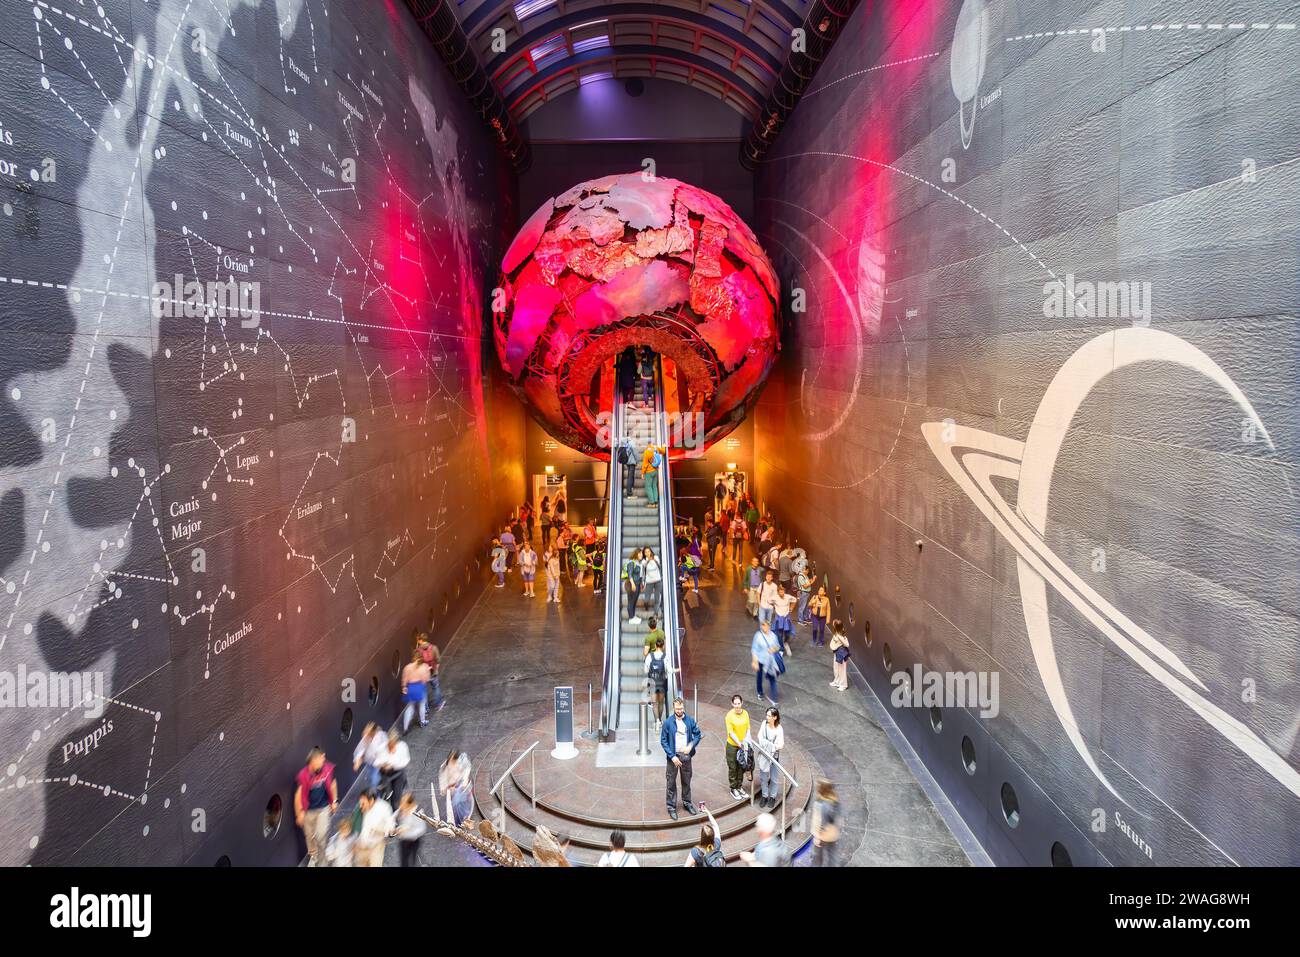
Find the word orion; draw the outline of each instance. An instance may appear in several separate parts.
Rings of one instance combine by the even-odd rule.
[[[132,930],[132,936],[139,938],[148,937],[151,932],[151,894],[82,894],[75,885],[68,894],[56,894],[51,899],[50,927],[58,929],[100,928],[125,928]]]
[[[260,320],[260,281],[236,281],[233,277],[225,281],[210,281],[203,283],[196,280],[185,280],[181,274],[175,274],[174,282],[158,281],[153,284],[151,295],[151,311],[154,318],[188,318],[237,316],[245,320],[244,325],[249,328],[255,327]]]
[[[0,671],[0,708],[53,708],[69,711],[79,706],[83,707],[85,717],[91,719],[98,718],[104,711],[104,672],[55,672],[29,671],[24,664],[19,664],[16,672]]]
[[[996,717],[999,712],[999,672],[947,672],[925,671],[917,663],[910,673],[906,671],[895,672],[891,677],[891,703],[896,707],[941,708],[978,710],[981,717],[988,719]]]

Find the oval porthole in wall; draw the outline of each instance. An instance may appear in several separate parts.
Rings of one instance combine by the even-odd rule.
[[[380,682],[378,676],[372,676],[368,692],[368,702],[372,707],[378,704],[379,698],[379,694]]]
[[[444,591],[442,602],[442,613],[444,616],[448,613],[450,606],[450,600]]]
[[[215,867],[223,867],[227,868],[232,866],[231,858],[227,855],[221,855],[214,864]]]
[[[930,709],[930,722],[935,733],[940,733],[943,727],[942,712],[938,706],[932,706]]]
[[[873,645],[873,639],[870,622],[867,620],[864,624],[864,638],[866,646],[869,648]]]
[[[1051,862],[1053,867],[1072,867],[1072,860],[1067,848],[1059,842],[1054,842],[1051,848]]]
[[[465,563],[464,572],[465,583],[468,584],[472,583],[473,577],[473,571],[468,563]]]
[[[278,832],[282,818],[283,804],[279,793],[272,795],[266,806],[263,822],[263,836],[267,839],[274,838]]]
[[[841,601],[841,589],[839,585],[834,586],[834,599],[837,609],[840,605]]]
[[[402,663],[400,651],[394,649],[391,660],[391,671],[394,677],[399,676],[402,667]]]
[[[969,775],[974,775],[977,769],[976,754],[973,743],[969,736],[963,736],[961,743],[961,758],[965,769]]]
[[[1001,804],[1005,820],[1009,826],[1013,828],[1017,827],[1020,819],[1020,812],[1017,795],[1012,785],[1005,781],[1001,787]]]
[[[340,737],[343,742],[349,741],[352,733],[354,722],[354,715],[352,709],[349,707],[344,710],[340,727]]]
[[[892,652],[889,644],[887,642],[882,645],[882,664],[887,672],[892,671]]]
[[[454,588],[454,598],[458,600],[461,596],[462,590],[462,585],[458,580]]]
[[[849,624],[852,625],[856,624],[854,610],[854,605],[851,601],[848,606],[848,616]]]

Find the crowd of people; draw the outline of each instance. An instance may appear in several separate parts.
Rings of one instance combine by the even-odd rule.
[[[546,577],[547,603],[562,603],[563,582],[570,581],[575,588],[592,587],[594,594],[600,595],[604,590],[607,538],[600,533],[594,519],[590,519],[578,530],[567,521],[568,508],[562,493],[557,493],[554,503],[548,495],[542,498],[537,514],[526,501],[503,526],[501,533],[493,538],[490,547],[490,568],[496,579],[494,587],[505,588],[507,576],[518,570],[522,584],[522,595],[527,598],[536,598],[535,583],[539,573]],[[540,515],[540,555],[535,544]]]

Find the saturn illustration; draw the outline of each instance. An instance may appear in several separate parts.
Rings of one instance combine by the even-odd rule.
[[[1231,396],[1271,449],[1274,444],[1250,402],[1228,375],[1205,353],[1176,336],[1149,328],[1133,327],[1104,333],[1085,344],[1061,367],[1046,391],[1024,442],[949,422],[928,422],[921,429],[934,455],[992,526],[1016,551],[1024,617],[1033,656],[1049,700],[1070,741],[1093,774],[1118,800],[1125,800],[1105,776],[1084,741],[1067,698],[1054,649],[1047,609],[1047,587],[1071,604],[1090,624],[1262,769],[1300,798],[1300,774],[1246,725],[1205,698],[1206,686],[1177,655],[1104,599],[1050,549],[1045,540],[1048,501],[1056,459],[1076,413],[1094,387],[1115,370],[1144,362],[1173,363],[1207,378]],[[1016,505],[1011,505],[993,483],[996,478],[1018,482]]]
[[[979,90],[984,73],[988,49],[988,13],[982,0],[965,0],[958,14],[950,55],[950,78],[953,91],[959,102],[959,121],[963,149],[968,149],[973,137]],[[969,128],[965,114],[967,102],[970,106]]]

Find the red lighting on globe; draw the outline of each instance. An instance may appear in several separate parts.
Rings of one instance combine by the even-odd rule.
[[[586,181],[545,203],[523,225],[504,256],[499,290],[494,297],[494,337],[499,358],[514,390],[549,434],[566,445],[591,455],[609,457],[600,415],[612,394],[613,361],[630,345],[646,345],[662,356],[673,374],[675,409],[701,423],[703,448],[735,429],[751,408],[779,350],[778,285],[774,270],[750,228],[719,197],[679,181],[630,173]]]

